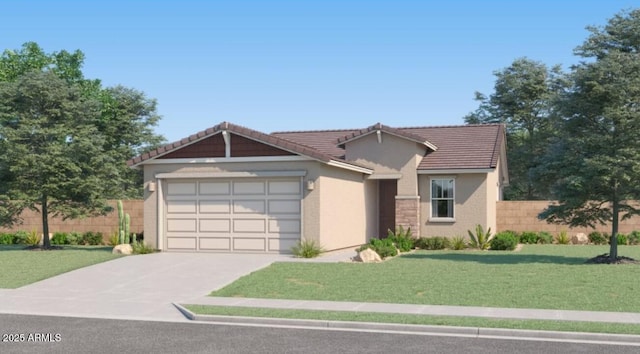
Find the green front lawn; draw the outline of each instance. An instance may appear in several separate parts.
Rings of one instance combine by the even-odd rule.
[[[57,275],[80,268],[121,257],[111,253],[113,247],[95,246],[64,246],[64,249],[43,251],[37,250],[26,250],[24,245],[15,245],[11,246],[1,245],[0,250],[0,288],[16,288]]]
[[[222,289],[213,292],[211,296],[315,300],[374,302],[497,307],[605,311],[640,312],[640,283],[638,279],[640,265],[631,264],[617,265],[592,265],[583,263],[589,258],[608,252],[608,246],[525,245],[521,252],[479,251],[419,251],[376,264],[344,263],[309,263],[287,262],[277,263],[242,278]],[[640,259],[640,246],[619,246],[619,255]]]

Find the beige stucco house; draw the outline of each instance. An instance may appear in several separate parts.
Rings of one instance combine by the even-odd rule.
[[[326,251],[364,244],[372,238],[385,237],[388,230],[400,225],[411,228],[415,236],[447,236],[464,235],[477,224],[496,229],[496,202],[502,198],[502,189],[508,182],[504,127],[500,125],[478,125],[402,128],[392,128],[379,123],[364,129],[264,133],[224,122],[211,128],[129,160],[129,166],[144,169],[144,225],[145,241],[158,249],[169,251],[236,252],[286,252],[301,239],[316,240]]]

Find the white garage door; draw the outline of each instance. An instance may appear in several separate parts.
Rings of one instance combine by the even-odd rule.
[[[301,182],[299,178],[237,178],[239,179],[177,180],[168,182],[165,197],[165,245],[167,250],[219,251],[232,252],[287,252],[300,240],[301,228]]]

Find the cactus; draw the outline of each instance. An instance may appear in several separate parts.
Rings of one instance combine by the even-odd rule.
[[[124,213],[122,200],[117,201],[118,219],[118,240],[119,244],[130,243],[130,216],[128,213]]]

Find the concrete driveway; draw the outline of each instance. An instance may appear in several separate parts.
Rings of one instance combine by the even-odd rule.
[[[0,313],[11,313],[64,316],[130,319],[143,319],[173,321],[187,320],[170,303],[188,303],[192,299],[201,298],[209,293],[230,283],[242,276],[267,266],[276,261],[290,261],[294,259],[290,255],[244,254],[158,253],[154,254],[124,257],[70,272],[16,289],[0,289]]]

